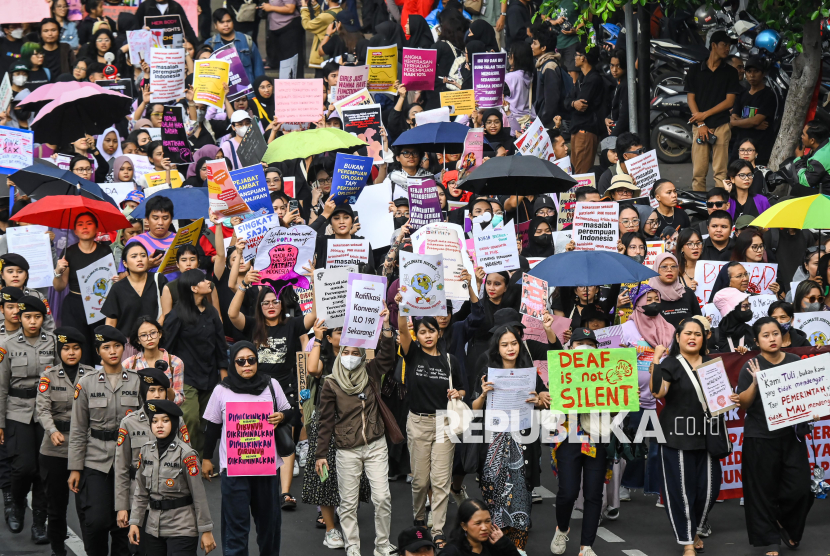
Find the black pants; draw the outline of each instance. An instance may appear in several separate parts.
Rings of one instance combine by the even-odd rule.
[[[146,554],[154,556],[196,556],[199,545],[199,537],[155,537],[147,533],[142,533],[141,539],[142,549]]]
[[[65,296],[61,311],[61,322],[62,326],[73,327],[84,335],[85,339],[80,363],[92,366],[100,363],[100,358],[95,352],[93,339],[94,329],[99,326],[104,324],[105,318],[92,324],[87,324],[86,315],[83,305],[81,295],[70,292]]]
[[[297,68],[297,75],[293,78],[303,78],[305,69],[305,32],[302,26],[301,19],[297,17],[290,21],[287,25],[278,30],[273,31],[269,30],[267,35],[266,46],[268,62],[270,67],[275,70],[279,70],[280,61],[289,59],[296,54],[298,55]]]
[[[5,443],[0,446],[0,488],[4,491],[11,488],[11,468]]]
[[[70,491],[67,483],[70,473],[67,467],[67,458],[39,454],[39,471],[45,486],[47,501],[48,524],[47,531],[52,550],[57,554],[66,554],[65,541],[67,530],[67,509]],[[79,519],[83,524],[83,511],[80,504],[80,497],[75,497],[76,507]]]
[[[38,455],[44,432],[40,424],[36,423],[25,424],[9,419],[5,430],[8,459],[11,469],[11,491],[15,504],[19,507],[25,507],[28,492],[32,490],[32,510],[45,512],[47,508],[44,484],[38,472]]]
[[[778,545],[781,539],[777,523],[781,525],[793,541],[798,542],[802,539],[807,516],[815,499],[810,489],[811,474],[807,442],[804,438],[798,439],[792,430],[788,429],[789,434],[778,438],[768,439],[745,437],[742,454],[744,506],[749,542],[756,547]]]
[[[81,473],[80,490],[79,494],[83,513],[83,533],[85,550],[88,556],[129,556],[128,528],[119,528],[116,519],[117,514],[114,508],[114,474],[112,469],[106,473],[85,467]],[[112,548],[108,551],[108,534],[112,541]]]
[[[679,544],[692,544],[699,528],[704,524],[719,495],[721,480],[721,469],[720,460],[713,459],[705,449],[697,450],[677,450],[661,444],[660,449],[660,459],[664,482],[662,492],[665,508]]]
[[[581,452],[581,443],[566,440],[556,449],[556,459],[558,474],[558,491],[556,499],[556,510],[557,526],[560,531],[567,532],[575,503],[579,495],[581,484],[584,498],[583,517],[580,546],[593,546],[600,521],[607,463],[605,446],[600,444],[596,445],[596,457],[591,457]]]

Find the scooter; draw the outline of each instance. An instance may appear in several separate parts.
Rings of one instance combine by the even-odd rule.
[[[657,157],[660,161],[673,164],[686,162],[690,159],[693,137],[692,126],[689,122],[691,115],[687,100],[687,95],[682,89],[682,85],[667,86],[658,85],[657,95],[652,99],[650,108],[651,144],[656,150]]]
[[[668,39],[652,39],[650,43],[650,53],[653,61],[651,73],[652,93],[653,98],[659,95],[659,86],[670,86],[683,85],[686,72],[690,66],[706,60],[709,52],[701,45],[683,45]]]

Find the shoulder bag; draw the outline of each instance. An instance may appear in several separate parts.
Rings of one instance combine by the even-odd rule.
[[[387,439],[394,445],[401,444],[405,439],[395,418],[388,406],[382,400],[379,392],[371,378],[369,382],[371,386],[380,416],[383,422]]]
[[[236,14],[236,20],[239,22],[251,22],[255,21],[257,13],[257,3],[253,0],[250,1],[244,0],[240,6],[239,11],[232,8]]]
[[[282,458],[288,457],[295,453],[295,444],[290,426],[284,418],[281,423],[275,427],[275,441],[277,454]],[[273,401],[274,412],[280,412],[277,406],[275,392],[271,379],[268,379],[268,385]]]
[[[677,358],[685,370],[691,382],[695,389],[704,412],[704,434],[706,449],[710,456],[716,459],[720,459],[725,457],[732,453],[733,449],[733,445],[729,439],[725,420],[723,415],[712,416],[708,408],[700,385],[697,377],[690,367],[687,361],[679,354]]]
[[[451,423],[453,422],[451,414],[457,414],[456,424],[450,429],[453,434],[457,436],[462,434],[469,426],[473,419],[473,414],[471,408],[462,400],[457,398],[448,401],[447,408],[447,417]],[[451,362],[449,354],[447,356],[448,363],[449,385],[451,391],[453,387]]]

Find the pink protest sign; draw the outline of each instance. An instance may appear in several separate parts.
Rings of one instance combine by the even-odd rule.
[[[274,83],[275,115],[279,122],[301,123],[306,122],[314,123],[320,121],[323,115],[324,107],[324,92],[322,79],[277,79]]]
[[[258,270],[262,279],[287,280],[300,277],[308,271],[304,267],[310,269],[313,261],[317,235],[313,229],[304,225],[300,225],[288,229],[281,227],[272,228],[265,233],[258,247],[254,264],[254,269]],[[308,285],[308,280],[304,279],[297,283],[305,287]]]
[[[434,86],[437,67],[437,50],[427,49],[403,48],[402,69],[402,84],[412,90],[430,91],[434,90]]]
[[[274,426],[267,422],[267,417],[273,413],[273,404],[269,401],[258,401],[254,402],[226,402],[225,422],[228,476],[272,476],[277,474],[276,459],[276,448],[274,440]]]
[[[43,18],[47,18],[51,17],[49,4],[42,0],[38,0],[29,2],[24,2],[9,0],[0,0],[0,10],[4,24],[40,22]],[[68,20],[79,19],[83,17],[80,11],[80,0],[75,0],[77,7],[77,16],[73,17],[73,2],[69,3],[70,10]]]

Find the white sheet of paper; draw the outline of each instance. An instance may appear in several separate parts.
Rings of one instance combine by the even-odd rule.
[[[52,281],[54,273],[54,269],[50,239],[47,234],[48,228],[40,225],[32,225],[28,226],[12,227],[6,229],[8,250],[9,253],[16,253],[24,257],[29,264],[30,268],[28,274],[29,278],[27,285],[31,288],[43,288],[52,286]]]
[[[485,430],[512,432],[530,428],[532,421],[533,404],[526,402],[530,395],[530,391],[535,391],[537,371],[535,367],[518,369],[505,369],[489,368],[487,378],[488,382],[493,382],[494,390],[487,393],[486,407]],[[495,410],[505,411],[510,418],[507,428],[500,422],[500,417],[491,414]]]
[[[353,210],[359,213],[360,229],[359,234],[369,241],[373,248],[386,247],[390,245],[391,237],[395,230],[393,213],[389,213],[389,204],[392,200],[389,185],[379,184],[366,186],[353,206]]]

